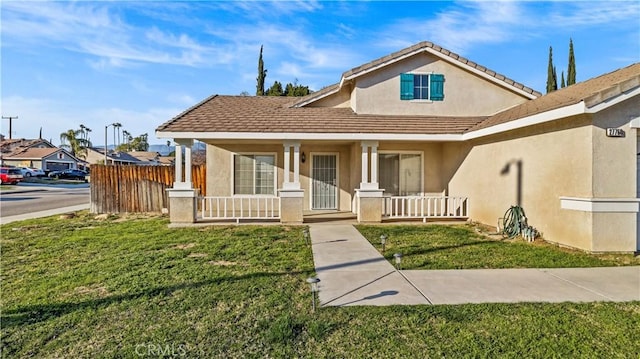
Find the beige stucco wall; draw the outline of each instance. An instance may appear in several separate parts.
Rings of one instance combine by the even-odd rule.
[[[592,135],[593,147],[593,198],[621,198],[625,199],[636,198],[637,178],[637,129],[630,128],[630,119],[640,116],[640,96],[628,100],[597,113],[593,116],[594,124]],[[637,234],[638,218],[637,213],[632,213],[612,212],[614,213],[594,213],[593,239],[593,251],[621,251],[640,250]],[[626,133],[626,137],[606,137],[606,128],[620,128]]]
[[[510,205],[515,204],[517,196],[517,166],[511,165],[509,173],[500,174],[506,163],[522,162],[522,185],[521,190],[522,204],[531,225],[542,231],[545,239],[564,245],[595,252],[608,251],[633,251],[637,249],[637,212],[605,212],[565,209],[561,208],[560,197],[572,197],[589,200],[607,198],[631,199],[636,197],[637,130],[629,128],[629,122],[633,114],[640,106],[638,99],[632,99],[592,115],[583,115],[517,130],[472,141],[468,143],[451,143],[444,145],[442,181],[448,184],[448,194],[453,195],[465,195],[471,198],[471,219],[494,226]],[[606,127],[622,128],[627,134],[624,138],[606,137]]]
[[[448,194],[470,197],[470,218],[495,227],[498,218],[503,216],[506,210],[517,202],[517,161],[521,161],[522,176],[521,191],[522,205],[531,225],[542,231],[546,239],[574,247],[591,250],[592,221],[590,213],[560,209],[560,196],[590,198],[593,188],[591,176],[592,164],[591,137],[592,129],[588,116],[582,116],[531,127],[485,138],[465,144],[451,143],[444,145],[443,158],[445,166],[443,182],[448,183]],[[510,162],[509,174],[501,174],[502,169]]]
[[[348,83],[336,93],[325,97],[317,101],[310,104],[309,107],[325,107],[342,108],[350,106],[350,99],[351,87]]]
[[[363,114],[407,115],[460,116],[480,116],[489,115],[526,101],[524,97],[475,74],[453,65],[432,55],[423,53],[398,62],[357,78],[351,96],[351,106],[356,113]],[[445,78],[444,92],[445,96],[444,101],[406,101],[400,100],[400,74],[409,72],[420,73],[437,73],[444,74]]]

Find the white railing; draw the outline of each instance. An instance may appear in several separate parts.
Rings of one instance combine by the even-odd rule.
[[[424,222],[429,218],[459,218],[464,219],[468,218],[469,212],[469,201],[467,197],[433,196],[387,196],[383,198],[383,217],[393,219],[423,219]]]
[[[238,222],[243,219],[280,219],[280,198],[275,196],[263,196],[259,197],[249,196],[235,196],[231,197],[200,197],[200,203],[199,210],[201,215],[201,219],[228,220],[235,220]]]

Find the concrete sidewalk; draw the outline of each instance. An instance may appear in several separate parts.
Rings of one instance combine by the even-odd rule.
[[[428,304],[497,303],[530,302],[558,302],[625,301],[640,300],[640,267],[575,268],[551,269],[434,270],[419,270],[397,271],[351,224],[310,224],[310,232],[316,272],[321,281],[319,297],[321,306]]]
[[[45,217],[72,212],[88,209],[91,205],[87,203],[74,206],[65,207],[35,212],[26,213],[18,215],[4,217],[0,217],[0,224],[6,224],[17,221],[29,219]]]

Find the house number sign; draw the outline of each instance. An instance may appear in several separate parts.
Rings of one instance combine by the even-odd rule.
[[[609,137],[625,137],[625,131],[621,129],[617,128],[606,128],[606,136]]]

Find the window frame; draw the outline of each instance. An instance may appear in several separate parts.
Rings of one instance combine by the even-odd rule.
[[[397,196],[403,197],[422,195],[424,194],[425,168],[424,155],[424,151],[400,150],[378,150],[378,175],[377,182],[380,187],[380,176],[382,172],[380,157],[379,156],[384,154],[389,155],[396,155],[400,156],[404,154],[416,155],[420,155],[420,161],[421,165],[420,172],[420,192],[415,195],[401,195],[402,190],[401,190],[400,186],[402,182],[399,177],[399,192]],[[385,194],[384,196],[396,196],[393,194],[389,195]],[[398,173],[398,177],[401,175]],[[381,186],[380,189],[384,189]],[[399,170],[400,172],[400,165]]]
[[[277,152],[235,152],[231,154],[230,168],[231,166],[230,187],[230,192],[233,197],[270,197],[277,196],[278,172],[278,162]],[[235,194],[235,181],[236,175],[235,160],[236,156],[253,156],[253,194]],[[255,157],[257,156],[273,156],[274,161],[273,168],[274,173],[273,184],[273,193],[269,194],[255,194],[256,186],[256,164]]]
[[[414,97],[413,99],[408,101],[427,102],[432,102],[431,95],[431,74],[433,73],[411,73],[414,77],[414,83],[413,87]],[[416,76],[426,76],[426,87],[425,85],[421,86],[416,86],[415,82]],[[427,98],[417,98],[415,97],[416,89],[419,89],[419,93],[423,93],[425,88],[427,93]]]
[[[442,73],[437,73],[433,71],[428,72],[408,72],[400,74],[400,100],[403,101],[429,103],[439,102],[444,101],[444,89],[445,75]],[[420,82],[425,86],[416,86],[415,81],[416,81],[415,76],[426,76],[426,84]],[[422,94],[426,88],[427,95],[427,99],[420,98],[416,98],[415,95],[417,89]],[[411,76],[411,93],[408,92],[408,80],[405,76]],[[434,94],[434,90],[437,86],[437,90]],[[438,76],[435,79],[434,76]]]

